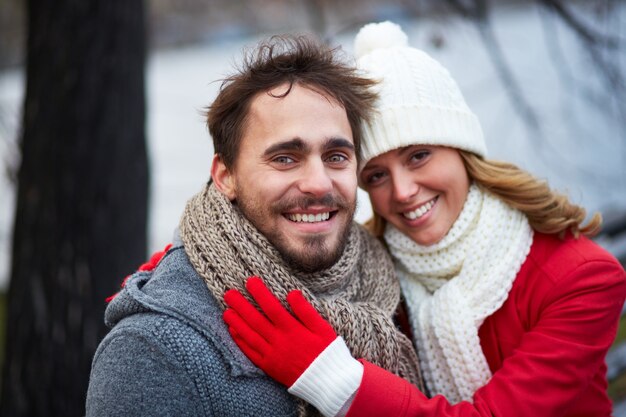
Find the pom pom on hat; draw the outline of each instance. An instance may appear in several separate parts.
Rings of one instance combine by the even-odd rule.
[[[408,38],[399,25],[388,21],[378,23],[371,23],[366,25],[361,28],[355,39],[354,45],[355,55],[357,59],[369,53],[374,50],[378,49],[394,47],[404,47],[408,46]]]
[[[430,145],[451,147],[471,152],[484,157],[487,151],[479,120],[467,105],[457,84],[447,69],[425,52],[409,46],[407,36],[397,24],[388,21],[380,23],[369,23],[358,32],[354,43],[357,66],[365,75],[379,81],[376,87],[379,96],[376,113],[369,122],[364,124],[361,151],[361,167],[365,166],[370,159],[394,149],[412,145]]]

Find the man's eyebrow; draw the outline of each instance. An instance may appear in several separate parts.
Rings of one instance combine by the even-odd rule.
[[[337,138],[333,137],[333,138],[328,139],[324,145],[324,150],[327,150],[335,148],[347,148],[351,150],[352,152],[355,149],[354,144],[350,141],[346,139],[342,138]]]
[[[298,151],[303,152],[309,150],[309,145],[305,143],[302,139],[298,138],[293,138],[293,139],[281,142],[274,144],[265,150],[263,155],[267,157],[272,155],[278,152],[287,151]]]

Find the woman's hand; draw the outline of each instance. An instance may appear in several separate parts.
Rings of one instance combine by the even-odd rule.
[[[305,298],[299,290],[291,291],[287,296],[287,301],[295,316],[290,313],[269,290],[259,277],[250,277],[246,284],[246,289],[262,310],[262,314],[236,290],[230,290],[225,293],[224,299],[229,308],[224,312],[223,317],[235,342],[251,361],[271,377],[289,388],[311,364],[338,336],[329,323],[325,321]]]

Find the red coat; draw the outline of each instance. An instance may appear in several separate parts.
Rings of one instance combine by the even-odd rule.
[[[436,416],[440,417],[455,416],[549,417],[558,416],[611,416],[612,405],[607,392],[605,356],[614,339],[626,292],[626,274],[620,264],[607,252],[587,238],[560,240],[556,237],[536,233],[528,258],[524,263],[503,306],[485,321],[479,330],[481,345],[493,375],[489,382],[474,394],[473,403],[467,402],[452,405],[441,395],[430,399],[404,380],[365,361],[363,380],[346,417],[369,416]]]

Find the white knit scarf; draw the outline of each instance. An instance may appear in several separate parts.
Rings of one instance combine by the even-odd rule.
[[[466,400],[470,401],[475,391],[489,381],[491,372],[480,345],[478,330],[484,320],[502,306],[508,295],[514,280],[529,252],[533,237],[533,232],[524,214],[510,207],[491,194],[471,185],[464,207],[450,230],[440,242],[429,246],[419,245],[388,223],[384,236],[394,260],[409,312],[409,316],[420,358],[421,369],[431,395],[442,394],[453,404]]]

